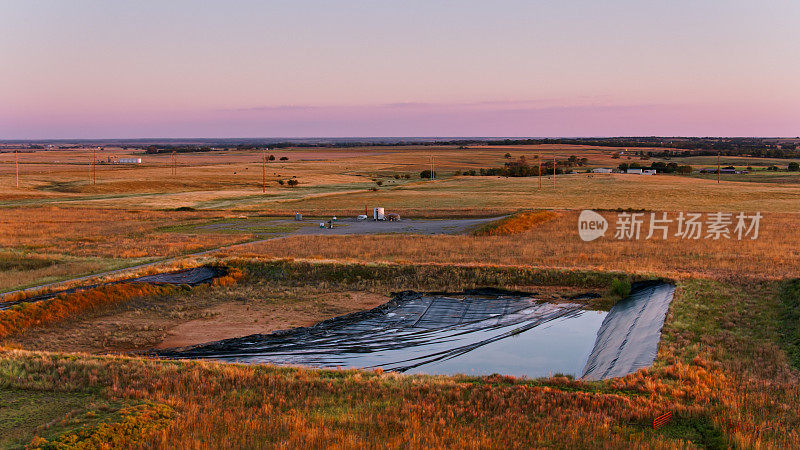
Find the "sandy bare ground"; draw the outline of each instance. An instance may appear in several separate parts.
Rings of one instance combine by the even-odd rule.
[[[310,305],[305,302],[299,304],[276,307],[275,305],[259,306],[235,302],[225,303],[206,310],[212,316],[180,323],[169,329],[165,338],[154,348],[184,347],[224,339],[262,333],[291,328],[309,326],[325,319],[353,312],[374,308],[388,300],[386,296],[362,292],[352,292],[344,294],[331,296],[328,302],[320,305]]]
[[[148,350],[154,348],[182,347],[218,340],[311,325],[323,320],[354,312],[373,308],[389,300],[388,296],[366,292],[282,292],[265,296],[247,287],[225,292],[216,292],[212,295],[191,295],[153,301],[135,301],[105,312],[43,328],[36,328],[16,337],[8,343],[28,349],[96,353],[116,353]]]

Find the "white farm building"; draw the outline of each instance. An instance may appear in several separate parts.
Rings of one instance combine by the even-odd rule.
[[[142,163],[142,159],[140,158],[119,158],[114,161],[117,164],[140,164]]]

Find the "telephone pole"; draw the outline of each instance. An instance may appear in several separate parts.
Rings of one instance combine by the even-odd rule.
[[[266,150],[265,148],[262,152],[262,193],[266,193],[266,163],[267,159],[266,154]]]
[[[721,171],[720,156],[720,152],[718,152],[718,184],[720,183]]]
[[[18,190],[19,186],[19,171],[18,154],[18,150],[15,150],[15,158],[16,178],[16,187]]]
[[[542,161],[542,155],[540,154],[537,156],[538,160],[538,189],[541,190],[542,184],[542,165],[541,167]]]
[[[555,189],[556,181],[555,183],[556,173],[556,158],[554,154],[553,159],[553,186]]]
[[[435,179],[435,170],[434,157],[435,156],[431,155],[431,166],[430,173],[431,171],[430,181],[434,181]]]
[[[96,184],[96,147],[93,147],[92,152],[92,157],[91,161],[90,172],[91,180],[93,185]]]

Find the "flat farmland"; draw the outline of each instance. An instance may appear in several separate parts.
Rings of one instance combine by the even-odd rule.
[[[262,185],[262,152],[237,150],[177,154],[151,155],[111,148],[97,154],[102,161],[110,155],[143,158],[140,165],[97,164],[94,184],[90,178],[91,149],[21,153],[19,189],[13,153],[0,153],[0,291],[64,281],[71,287],[91,282],[76,277],[95,274],[94,280],[123,279],[135,275],[215,263],[232,271],[228,281],[207,286],[138,287],[124,283],[66,294],[40,303],[16,305],[1,312],[0,370],[13,375],[0,393],[2,403],[17,405],[5,417],[25,417],[24,427],[10,427],[0,419],[0,446],[71,442],[87,439],[101,446],[120,438],[144,447],[179,447],[188,443],[230,442],[248,448],[278,436],[290,436],[297,447],[320,447],[336,442],[346,447],[403,446],[415,438],[419,447],[533,446],[559,442],[578,448],[593,438],[614,447],[704,447],[790,448],[798,446],[797,345],[786,339],[796,333],[796,320],[787,311],[800,297],[793,280],[800,276],[800,238],[797,233],[800,178],[797,173],[760,170],[747,176],[714,176],[587,174],[585,169],[656,161],[712,165],[709,159],[614,157],[619,148],[543,145],[498,147],[419,146],[273,150]],[[595,382],[558,375],[540,379],[506,377],[412,376],[376,371],[349,371],[158,360],[131,353],[308,325],[385,303],[391,292],[407,290],[451,292],[476,287],[528,290],[557,299],[591,291],[607,302],[614,294],[614,283],[665,278],[678,287],[661,335],[655,364],[621,378]],[[703,212],[762,213],[758,239],[644,239],[615,240],[616,215],[624,210],[651,213]],[[589,161],[569,175],[517,178],[462,175],[466,171],[497,167],[524,156],[531,164],[573,156]],[[596,209],[610,224],[605,236],[589,243],[579,239],[577,223],[581,209]],[[417,222],[380,223],[352,221],[366,207],[381,206]],[[669,410],[676,418],[662,430],[652,430],[652,420]],[[335,215],[345,218],[331,231],[316,224]],[[419,178],[434,158],[437,180]],[[294,211],[304,213],[305,222],[293,222]],[[763,160],[784,167],[789,160]],[[470,225],[456,230],[457,217]]]
[[[402,214],[430,216],[501,214],[527,208],[606,209],[620,208],[713,210],[722,205],[742,211],[792,212],[800,197],[799,174],[762,171],[752,175],[726,176],[721,185],[712,177],[605,175],[574,174],[542,177],[540,190],[537,177],[518,178],[455,176],[457,172],[497,167],[524,155],[531,164],[537,164],[536,158],[564,160],[572,155],[589,160],[587,167],[613,167],[622,162],[651,163],[637,158],[611,158],[621,149],[544,145],[536,146],[458,148],[453,146],[369,147],[350,149],[292,149],[269,151],[277,160],[268,162],[264,178],[261,151],[222,151],[177,154],[174,176],[170,154],[153,155],[109,150],[97,153],[101,161],[113,155],[142,157],[142,165],[97,164],[94,184],[90,177],[91,150],[21,152],[20,187],[16,188],[14,154],[0,152],[0,182],[5,188],[0,196],[0,207],[14,207],[52,205],[83,208],[169,210],[183,207],[204,210],[230,210],[284,214],[301,211],[308,215],[353,215],[367,206],[382,206]],[[420,179],[420,171],[429,169],[432,157],[436,165],[436,182]],[[288,187],[291,179],[298,183],[296,187]]]
[[[233,150],[177,154],[173,176],[172,155],[111,148],[96,152],[96,160],[105,161],[110,157],[142,157],[142,164],[97,164],[94,184],[90,178],[91,148],[19,153],[20,186],[16,187],[15,154],[0,152],[0,252],[9,260],[45,260],[45,265],[10,264],[0,280],[0,289],[6,290],[175,257],[240,243],[285,235],[286,230],[239,227],[216,232],[201,226],[215,221],[264,217],[287,218],[300,211],[307,217],[352,217],[376,205],[409,218],[495,217],[525,210],[545,209],[569,212],[583,209],[714,212],[721,211],[776,213],[776,222],[792,228],[800,197],[800,177],[797,173],[761,171],[745,176],[726,175],[719,184],[713,176],[594,174],[581,173],[541,177],[518,178],[454,175],[459,172],[497,167],[523,156],[534,165],[538,158],[564,160],[573,155],[588,160],[587,167],[612,167],[620,162],[641,160],[611,157],[622,149],[581,146],[540,145],[499,147],[475,146],[464,148],[448,146],[366,147],[339,149],[276,149],[265,153],[276,157],[266,164],[266,188],[262,185],[263,152]],[[471,248],[495,263],[565,265],[564,260],[532,260],[497,242],[499,252],[475,248],[468,237],[418,237],[436,250],[432,261],[468,262],[453,249]],[[351,258],[327,239],[307,237],[263,245],[271,253],[282,257]],[[587,249],[575,248],[577,254],[593,254],[591,267],[623,267],[618,263],[602,260],[596,246]],[[784,255],[792,263],[796,246],[781,247],[792,238],[779,243],[769,255]],[[419,260],[411,245],[405,254],[381,253],[390,260]],[[437,180],[420,179],[420,172],[429,168],[433,157]],[[626,263],[631,268],[667,269],[661,265]],[[391,238],[369,237],[391,248],[399,247]],[[315,243],[312,251],[293,243],[303,239]],[[638,255],[618,255],[617,261],[639,261]],[[685,261],[689,269],[699,267],[704,258]],[[575,225],[565,218],[563,233],[571,233]],[[551,243],[575,236],[555,236]],[[288,180],[297,180],[297,187],[289,187]],[[654,249],[641,249],[642,254],[651,254]]]

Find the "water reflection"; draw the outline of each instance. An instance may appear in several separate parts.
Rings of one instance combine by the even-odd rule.
[[[540,301],[530,295],[500,291],[472,291],[462,294],[424,294],[409,292],[402,293],[389,303],[372,310],[332,319],[311,327],[221,341],[186,349],[160,352],[162,356],[177,358],[210,358],[233,362],[286,364],[328,367],[380,368],[410,373],[451,374],[460,373],[480,375],[495,373],[520,376],[538,377],[559,373],[580,376],[606,312],[585,311],[579,303],[549,303]]]

